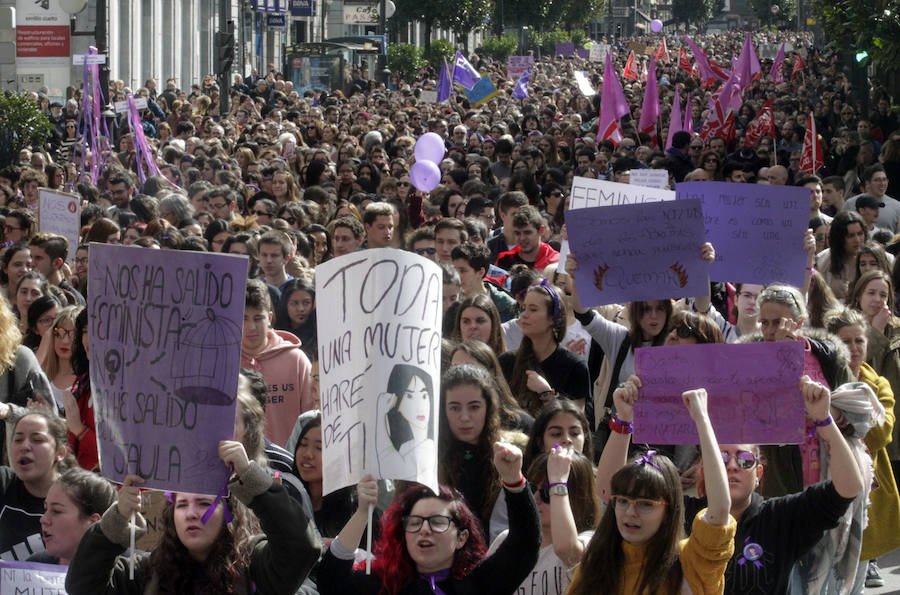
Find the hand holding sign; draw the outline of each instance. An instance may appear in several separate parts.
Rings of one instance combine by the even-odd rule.
[[[141,497],[139,485],[145,482],[140,476],[130,474],[125,477],[124,482],[119,490],[118,495],[117,508],[121,516],[129,520],[134,513],[141,512]]]
[[[218,453],[220,458],[227,467],[232,468],[239,477],[249,468],[249,460],[242,442],[228,440],[224,440],[219,442]]]

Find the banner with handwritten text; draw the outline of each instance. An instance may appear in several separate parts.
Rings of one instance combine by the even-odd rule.
[[[76,253],[79,239],[81,208],[81,197],[76,194],[67,193],[46,188],[39,188],[39,231],[54,234],[67,238],[68,249],[67,260],[74,260]]]
[[[323,453],[323,490],[325,494],[355,483],[367,472],[380,478],[416,481],[437,489],[437,443],[441,354],[442,274],[435,262],[405,251],[386,248],[364,250],[333,259],[316,267],[317,303],[328,304],[329,315],[318,317],[318,334]]]
[[[718,182],[690,182],[678,184],[676,192],[677,199],[697,199],[702,200],[707,239],[715,247],[716,259],[710,268],[711,281],[763,284],[781,282],[800,287],[804,284],[807,258],[802,241],[809,224],[810,190],[804,187],[775,186]]]
[[[0,595],[66,595],[65,580],[68,566],[51,564],[0,560]]]
[[[584,307],[640,300],[653,300],[703,295],[708,292],[708,264],[701,259],[701,247],[704,242],[703,216],[699,201],[671,201],[662,203],[650,203],[580,209],[574,217],[566,217],[570,250],[579,262],[575,277],[580,298]]]
[[[803,440],[806,416],[799,381],[803,371],[803,341],[738,344],[714,344],[667,346],[635,349],[635,371],[641,381],[640,397],[635,405],[634,442],[652,444],[698,444],[699,440],[695,425],[681,399],[682,392],[704,387],[708,394],[708,412],[719,444],[796,444]]]
[[[674,191],[635,185],[625,184],[576,176],[573,180],[571,188],[569,210],[602,206],[622,205],[675,200],[676,196]]]
[[[146,480],[142,487],[216,495],[230,475],[217,454],[219,440],[232,439],[244,310],[247,260],[239,256],[194,252],[174,252],[153,249],[92,243],[89,250],[90,301],[89,306],[90,373],[103,475],[119,483],[132,472]]]

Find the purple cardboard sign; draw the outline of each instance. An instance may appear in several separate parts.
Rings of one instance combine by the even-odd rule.
[[[230,475],[218,456],[218,441],[233,437],[247,270],[246,258],[210,253],[180,252],[91,243],[89,254],[90,293],[89,308],[90,374],[102,475],[120,484],[130,472],[146,479],[142,487],[217,495]]]
[[[704,241],[703,216],[699,201],[669,201],[663,202],[598,207],[570,210],[566,216],[570,251],[577,257],[579,266],[575,274],[579,295],[584,306],[591,306],[641,300],[652,300],[703,295],[708,291],[707,263],[701,259],[701,247]]]
[[[807,256],[803,246],[803,238],[809,222],[809,189],[802,187],[775,186],[718,182],[691,182],[677,184],[676,199],[701,199],[703,206],[707,241],[712,243],[716,251],[716,260],[710,267],[711,281],[763,284],[781,282],[800,287],[804,285]]]
[[[585,60],[589,60],[590,56],[590,49],[577,49],[576,52],[577,56]]]
[[[564,57],[569,57],[575,55],[575,46],[573,42],[565,42],[561,43],[555,43],[555,55],[560,55]]]
[[[666,346],[635,349],[635,371],[641,380],[640,397],[635,405],[634,442],[653,444],[697,444],[699,440],[695,425],[681,399],[682,392],[704,387],[708,394],[708,412],[719,444],[794,444],[803,441],[806,415],[799,380],[803,372],[803,341],[739,344],[713,344]]]

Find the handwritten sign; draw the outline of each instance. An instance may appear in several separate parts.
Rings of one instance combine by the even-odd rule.
[[[217,455],[218,441],[232,438],[240,357],[246,277],[246,260],[236,256],[209,253],[179,252],[176,259],[167,251],[92,243],[89,250],[90,300],[89,307],[90,373],[97,420],[98,444],[103,475],[119,483],[131,472],[145,479],[144,487],[216,495],[230,474]]]
[[[90,65],[106,64],[107,54],[90,54],[86,55],[82,54],[76,54],[72,56],[73,60],[73,65],[83,65],[86,63]]]
[[[701,199],[703,206],[707,238],[716,249],[716,259],[710,270],[711,280],[763,284],[781,282],[803,287],[807,257],[803,244],[803,238],[809,222],[809,189],[802,187],[773,186],[716,182],[692,182],[678,184],[676,194],[679,199]]]
[[[568,57],[575,55],[575,46],[573,42],[559,42],[555,44],[555,55],[559,56]]]
[[[46,232],[65,237],[68,242],[68,253],[67,257],[70,261],[75,258],[79,239],[81,208],[81,197],[76,194],[67,193],[45,188],[39,188],[39,228],[41,232]]]
[[[623,205],[675,200],[676,196],[674,191],[664,190],[589,178],[574,176],[570,194],[570,209],[587,208],[601,206]]]
[[[587,97],[595,95],[596,91],[584,71],[574,71],[574,78],[581,94]]]
[[[593,62],[601,62],[605,61],[606,54],[609,50],[609,45],[602,43],[594,42],[591,46],[589,56],[589,60]]]
[[[508,75],[510,79],[518,80],[524,72],[532,70],[534,62],[534,57],[529,55],[527,56],[509,56],[507,65]]]
[[[663,169],[657,169],[644,168],[640,169],[631,169],[629,175],[629,184],[639,186],[661,189],[667,189],[669,184],[669,174],[667,170]]]
[[[367,471],[380,478],[412,480],[437,488],[437,438],[441,350],[442,276],[437,264],[417,255],[395,249],[370,249],[327,261],[316,268],[316,286],[318,303],[330,305],[329,316],[319,316],[318,324],[323,453],[323,490],[325,494],[357,482]]]
[[[581,300],[585,306],[591,306],[641,300],[653,300],[702,295],[708,291],[707,265],[701,258],[701,246],[704,242],[703,215],[700,202],[696,201],[671,201],[658,204],[640,204],[580,209],[575,217],[567,217],[567,229],[571,252],[577,257],[579,266],[575,276]]]
[[[129,105],[127,101],[118,101],[114,103],[114,108],[116,113],[121,113],[129,111]],[[142,97],[134,97],[135,108],[139,110],[146,109],[148,105],[147,99]]]
[[[803,343],[798,341],[739,344],[715,344],[668,346],[635,349],[635,370],[642,383],[640,397],[635,406],[634,439],[638,443],[659,444],[697,444],[699,440],[695,425],[681,399],[683,391],[703,388],[707,390],[709,415],[719,444],[779,444],[798,443],[803,440],[805,425],[805,410],[799,383],[803,370]]]
[[[0,595],[30,595],[34,594],[49,595],[65,595],[65,580],[68,566],[38,563],[0,560]]]

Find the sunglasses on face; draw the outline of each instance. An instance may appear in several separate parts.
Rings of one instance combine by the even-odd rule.
[[[733,456],[735,462],[738,467],[745,470],[751,469],[757,462],[757,458],[755,454],[749,451],[743,450],[737,450]],[[726,451],[721,451],[724,465],[727,465],[732,458],[732,456]]]
[[[686,339],[692,337],[699,338],[696,330],[686,322],[682,322],[674,329],[676,333],[679,338]]]
[[[550,502],[549,484],[545,482],[539,486],[531,485],[531,490],[537,499],[539,497],[544,503],[549,504]]]
[[[416,254],[421,255],[430,255],[432,256],[436,254],[436,248],[432,247],[426,247],[420,248],[414,250]]]

